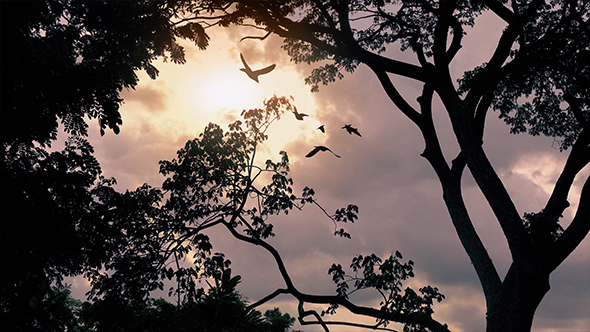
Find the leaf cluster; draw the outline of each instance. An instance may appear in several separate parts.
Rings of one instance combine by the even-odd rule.
[[[418,293],[409,287],[403,289],[403,282],[414,276],[413,268],[414,262],[410,260],[406,263],[401,262],[403,255],[396,250],[395,255],[390,255],[387,259],[383,260],[374,254],[367,256],[359,255],[353,258],[350,267],[354,274],[348,275],[340,264],[333,264],[328,271],[336,285],[336,289],[338,296],[348,299],[351,294],[360,290],[373,289],[381,295],[380,310],[384,313],[390,313],[411,316],[429,317],[433,312],[431,307],[435,301],[440,302],[444,299],[444,295],[440,293],[436,287],[428,286],[420,288]],[[333,304],[322,314],[334,314],[339,305]],[[378,324],[387,324],[388,320],[378,319]]]
[[[512,134],[527,133],[534,136],[543,135],[560,139],[560,150],[565,150],[572,146],[582,129],[590,120],[590,46],[590,27],[588,19],[590,5],[588,1],[554,1],[543,5],[525,25],[518,43],[510,52],[509,63],[503,69],[504,77],[494,89],[492,107],[499,112],[499,116],[510,126]],[[459,80],[460,85],[459,92],[467,92],[487,65],[486,64],[465,73],[464,77]],[[526,11],[527,5],[523,3],[520,8]]]
[[[69,134],[86,136],[88,127],[84,117],[99,120],[101,135],[108,127],[118,134],[122,120],[119,108],[123,100],[120,96],[122,89],[133,89],[139,81],[135,71],[144,70],[153,79],[159,74],[152,62],[159,56],[177,63],[184,63],[184,50],[176,41],[177,37],[196,39],[204,47],[203,38],[187,33],[186,29],[178,31],[170,22],[174,10],[165,2],[141,1],[90,1],[53,0],[49,1],[2,1],[2,41],[9,46],[1,49],[2,77],[2,91],[1,136],[3,142],[21,141],[25,142],[34,141],[46,145],[56,138],[59,120]]]

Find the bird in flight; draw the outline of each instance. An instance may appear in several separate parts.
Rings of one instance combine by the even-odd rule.
[[[321,131],[323,133],[325,133],[325,129],[324,125],[322,125],[317,128],[317,129]]]
[[[335,156],[339,158],[341,158],[340,156],[336,154],[328,148],[324,146],[315,146],[315,148],[304,157],[308,158],[312,157],[316,154],[321,151],[323,152],[328,151],[330,152]]]
[[[363,137],[362,136],[359,132],[357,128],[352,127],[352,125],[350,124],[345,124],[345,126],[341,128],[344,129],[346,129],[348,133],[352,135],[353,133],[359,136],[359,137]]]
[[[294,107],[294,109],[293,113],[295,116],[297,120],[303,121],[303,118],[307,116],[310,116],[304,113],[300,113],[298,112],[296,107]]]
[[[259,83],[258,76],[261,75],[266,74],[272,71],[276,66],[277,65],[273,64],[267,67],[257,70],[253,71],[246,62],[242,54],[240,52],[240,57],[243,64],[245,68],[240,68],[240,70],[245,72],[250,78],[258,83]]]

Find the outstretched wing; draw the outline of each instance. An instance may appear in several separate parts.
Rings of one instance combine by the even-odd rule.
[[[320,151],[321,150],[317,147],[315,148],[306,155],[305,157],[308,158],[312,157]]]
[[[331,149],[327,148],[325,149],[330,152],[335,156],[339,158],[342,158],[340,156],[334,153]]]
[[[254,72],[255,75],[261,75],[266,74],[272,71],[276,66],[276,64],[273,64],[269,66],[255,71]]]
[[[240,57],[243,64],[246,70],[246,71],[250,71],[251,73],[251,69],[246,62],[242,54],[243,53],[240,53]]]

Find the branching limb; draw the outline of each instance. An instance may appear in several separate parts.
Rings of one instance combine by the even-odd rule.
[[[421,106],[421,118],[420,127],[426,146],[422,156],[427,159],[435,171],[442,185],[444,201],[458,236],[475,269],[483,288],[487,303],[490,304],[502,284],[496,269],[486,249],[478,235],[474,227],[464,202],[461,189],[461,182],[462,174],[466,164],[462,154],[453,160],[451,169],[446,162],[435,129],[432,116],[432,101],[433,89],[425,84],[422,95],[418,99]]]
[[[576,176],[590,161],[590,149],[588,145],[590,142],[590,131],[584,129],[580,134],[569,155],[563,170],[560,175],[549,199],[543,211],[543,213],[553,217],[557,220],[562,214],[565,209],[570,205],[567,199],[570,189]]]
[[[509,9],[503,5],[500,1],[494,0],[480,0],[478,1],[484,4],[493,12],[499,17],[509,24],[515,19],[515,14]]]
[[[435,320],[429,315],[418,313],[417,314],[396,312],[385,312],[381,310],[373,308],[359,306],[340,296],[330,295],[311,295],[299,292],[294,285],[283,261],[278,251],[272,246],[265,241],[240,234],[229,222],[222,221],[231,234],[237,239],[248,243],[260,246],[269,252],[273,257],[278,267],[280,273],[287,287],[286,290],[279,291],[285,294],[290,294],[300,301],[319,304],[337,304],[343,306],[351,312],[355,314],[393,321],[403,323],[408,323],[419,324],[426,327],[436,332],[449,332],[447,326],[442,324]]]
[[[397,89],[393,84],[386,71],[379,67],[370,67],[377,76],[386,93],[393,102],[401,111],[405,115],[413,122],[420,127],[422,121],[420,115],[401,95]]]
[[[298,307],[299,319],[298,319],[301,325],[321,325],[325,331],[329,332],[327,325],[333,325],[346,326],[376,330],[396,332],[398,331],[396,330],[383,327],[380,327],[381,323],[378,323],[374,325],[371,325],[355,323],[338,321],[324,321],[318,313],[314,310],[309,310],[305,311],[303,308],[304,301],[300,301]],[[308,316],[314,316],[317,321],[304,321],[304,318]]]
[[[522,32],[522,28],[527,21],[535,14],[538,9],[544,2],[543,0],[533,0],[524,13],[516,19],[510,21],[509,25],[504,31],[493,54],[485,68],[476,80],[474,88],[469,91],[465,99],[470,107],[475,107],[483,95],[492,91],[503,77],[501,68],[508,58],[513,45]],[[496,0],[485,0],[491,3]]]
[[[257,39],[262,41],[264,40],[271,35],[271,32],[269,32],[263,36],[247,36],[240,39],[240,42],[247,39]]]
[[[549,268],[550,272],[556,268],[569,256],[588,234],[590,230],[590,176],[586,180],[581,192],[579,204],[574,218],[569,226],[559,238],[555,244],[554,250],[548,261]]]
[[[282,294],[289,294],[289,291],[286,289],[277,289],[272,293],[257,301],[249,305],[244,309],[244,313],[247,313],[256,308],[264,304]]]
[[[303,306],[304,302],[303,301],[299,301],[298,310],[299,317],[298,319],[301,325],[320,324],[324,330],[326,332],[330,332],[328,328],[319,314],[314,310],[312,310],[304,311]],[[317,320],[317,322],[308,322],[304,321],[304,318],[311,315],[313,315]]]

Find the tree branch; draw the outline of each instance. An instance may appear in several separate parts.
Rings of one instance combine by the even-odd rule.
[[[453,161],[452,170],[447,164],[443,155],[433,122],[431,106],[433,92],[426,84],[419,99],[422,112],[422,121],[420,127],[426,146],[422,156],[427,159],[435,171],[442,185],[444,201],[458,236],[475,269],[483,289],[487,304],[490,305],[499,291],[501,284],[501,280],[489,255],[474,227],[464,202],[461,190],[461,183],[462,173],[465,166],[465,160],[461,154]]]
[[[395,87],[391,81],[387,73],[378,66],[369,66],[377,76],[381,84],[388,96],[392,101],[400,110],[406,116],[420,128],[422,120],[419,113],[403,98],[399,92]]]
[[[584,129],[580,134],[569,155],[563,170],[560,175],[549,199],[543,211],[544,214],[554,217],[556,220],[561,216],[563,212],[569,205],[567,199],[569,191],[577,174],[590,162],[590,150],[588,146],[590,142],[590,131]]]
[[[544,2],[543,0],[533,0],[525,12],[516,19],[512,20],[504,31],[492,56],[487,65],[477,79],[473,87],[468,93],[465,100],[471,108],[475,106],[481,98],[481,96],[493,90],[503,76],[502,66],[508,57],[514,43],[522,32],[522,28],[529,18],[533,16],[536,11]],[[491,3],[495,0],[486,0]]]
[[[499,17],[509,24],[515,19],[515,15],[510,9],[506,8],[503,4],[496,0],[480,0],[478,1],[484,4],[493,12]]]
[[[362,315],[381,319],[403,323],[410,323],[419,324],[427,327],[436,332],[450,332],[446,326],[435,320],[428,314],[416,313],[387,312],[377,309],[359,306],[342,297],[333,295],[312,295],[302,293],[296,289],[287,271],[284,263],[278,251],[272,246],[263,240],[250,237],[240,234],[229,222],[223,221],[222,222],[234,237],[244,242],[260,246],[267,250],[274,258],[280,273],[287,286],[287,290],[282,290],[283,294],[290,294],[300,301],[319,304],[337,304],[344,307],[354,314]],[[278,290],[266,297],[272,296],[280,290]]]
[[[579,204],[574,218],[569,226],[559,238],[555,244],[554,249],[548,260],[548,265],[549,271],[556,269],[575,249],[584,239],[588,234],[590,230],[590,176],[586,180],[581,192]]]

